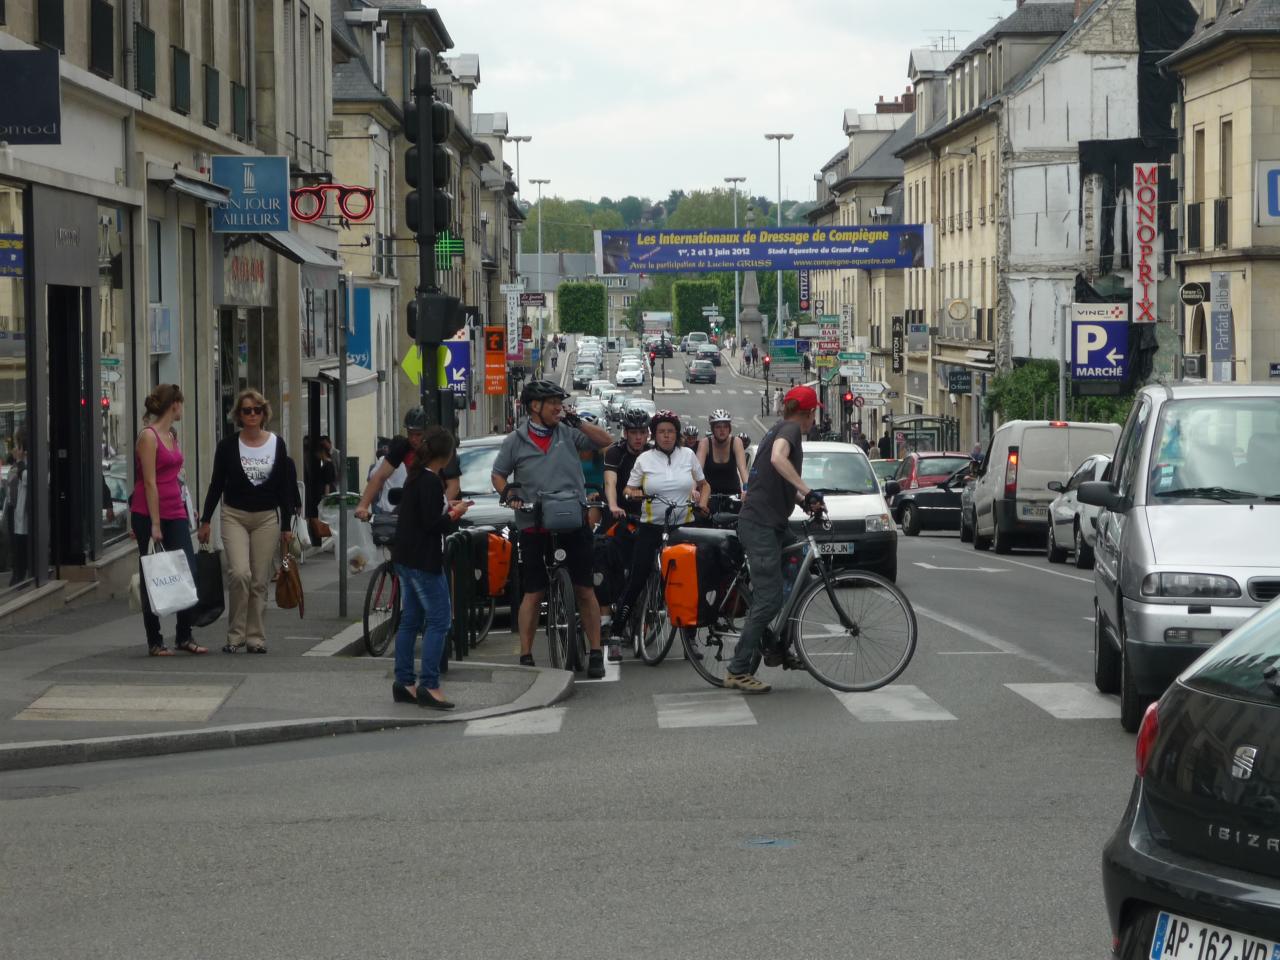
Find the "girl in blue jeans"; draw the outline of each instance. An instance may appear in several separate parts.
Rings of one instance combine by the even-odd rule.
[[[395,680],[392,689],[395,702],[414,702],[425,708],[447,710],[455,707],[440,691],[439,666],[451,617],[449,589],[443,566],[444,537],[450,526],[465,514],[469,504],[458,501],[447,503],[441,472],[452,459],[455,443],[451,434],[438,425],[427,428],[420,446],[415,452],[397,511],[398,519],[391,555],[399,577],[402,613],[395,641]],[[417,637],[425,624],[420,673],[415,682],[412,658]]]

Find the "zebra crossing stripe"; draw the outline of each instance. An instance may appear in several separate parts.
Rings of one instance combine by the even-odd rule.
[[[695,727],[756,725],[757,721],[742,697],[722,691],[701,691],[693,693],[653,695],[659,729],[673,729]]]
[[[1117,698],[1099,693],[1092,685],[1085,683],[1060,682],[1056,683],[1024,683],[1004,684],[1007,688],[1056,718],[1068,720],[1087,719],[1117,719],[1120,715],[1120,706]]]
[[[478,719],[467,722],[463,732],[465,736],[496,736],[519,735],[554,734],[560,732],[567,707],[551,707],[543,709],[502,716]]]
[[[955,721],[956,717],[914,685],[892,685],[882,689],[865,693],[855,693],[831,691],[850,714],[860,721],[869,722],[937,721]]]

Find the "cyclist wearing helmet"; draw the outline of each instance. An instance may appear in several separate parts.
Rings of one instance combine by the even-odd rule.
[[[687,523],[692,519],[693,495],[698,494],[698,507],[705,512],[709,493],[702,470],[693,451],[679,444],[680,424],[677,414],[663,409],[654,415],[649,424],[656,446],[638,455],[632,467],[624,493],[630,497],[656,496],[672,502],[689,504],[683,512],[674,511],[670,519],[674,522]],[[652,570],[651,564],[643,561],[654,556],[659,548],[669,506],[661,501],[645,501],[642,511],[642,522],[636,536],[633,554],[636,560],[631,567],[626,585],[617,604],[611,630],[611,647],[618,644],[625,635],[632,608]]]
[[[558,385],[548,380],[531,380],[522,389],[521,402],[528,416],[502,443],[492,468],[493,487],[510,507],[537,503],[542,494],[573,494],[583,501],[586,497],[580,453],[606,448],[613,439],[606,430],[564,412],[563,402],[569,395]],[[519,611],[520,664],[533,666],[532,647],[541,604],[548,585],[546,554],[551,539],[545,531],[533,529],[533,516],[519,511],[515,516],[518,538],[520,578],[524,594]],[[580,530],[558,535],[558,542],[568,555],[567,567],[575,590],[582,626],[591,649],[588,666],[588,677],[604,677],[600,613],[593,586],[593,542],[591,530],[584,525]],[[509,482],[519,485],[507,495]]]
[[[636,459],[649,447],[650,431],[649,417],[643,410],[630,410],[622,418],[623,438],[614,443],[607,449],[604,459],[605,481],[605,493],[611,515],[620,520],[626,515],[624,490]]]
[[[697,455],[705,473],[712,495],[733,496],[741,493],[746,484],[747,470],[745,447],[739,438],[732,435],[732,416],[727,410],[717,409],[708,417],[710,434],[698,444]]]
[[[405,435],[392,438],[388,445],[387,450],[370,475],[354,513],[358,520],[369,520],[371,504],[380,497],[389,480],[391,490],[404,485],[408,469],[412,466],[415,453],[420,445],[427,426],[427,415],[423,407],[417,406],[407,412],[404,419]],[[452,459],[440,475],[445,482],[445,500],[452,505],[459,501],[461,468],[455,451]],[[392,478],[398,474],[398,482]],[[383,509],[390,509],[389,503]]]
[[[696,425],[689,424],[684,426],[681,434],[683,446],[696,451],[699,446],[700,431]]]
[[[597,503],[602,502],[605,482],[603,453],[598,449],[581,452],[580,458],[588,501]],[[593,526],[600,524],[602,517],[600,507],[594,507],[589,510],[589,520]],[[589,412],[578,415],[583,423],[599,426],[600,420],[595,414]],[[570,407],[567,402],[564,407]],[[569,412],[576,413],[576,409]]]

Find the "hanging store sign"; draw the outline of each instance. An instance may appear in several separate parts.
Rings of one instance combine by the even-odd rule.
[[[891,335],[891,373],[900,374],[904,371],[905,337],[905,330],[904,317],[899,315],[892,318]]]
[[[336,200],[334,204],[344,220],[354,223],[368,220],[374,212],[374,188],[330,183],[325,183],[294,189],[290,194],[290,208],[293,218],[302,222],[314,222],[329,213],[330,198]]]
[[[491,396],[498,396],[506,393],[506,358],[507,330],[501,326],[485,326],[484,331],[484,394]]]
[[[722,228],[683,230],[596,231],[595,238],[596,267],[599,273],[621,274],[663,272],[681,273],[750,270],[860,269],[899,269],[932,266],[931,224],[899,224],[893,225],[804,227]]]
[[[1158,184],[1159,164],[1135,164],[1133,173],[1135,208],[1133,219],[1131,246],[1133,269],[1131,320],[1136,323],[1155,323],[1158,315],[1157,292],[1157,280],[1160,257],[1160,234],[1158,226]]]
[[[230,197],[213,210],[213,233],[285,233],[290,229],[289,159],[282,156],[257,156],[219,155],[212,157],[212,182],[227,189]]]
[[[797,270],[799,310],[808,312],[811,308],[810,289],[810,270]]]
[[[33,50],[6,50],[0,53],[0,89],[9,94],[0,101],[0,140],[12,145],[56,145],[62,142],[60,66],[58,51],[50,47]]]
[[[1214,382],[1230,382],[1234,380],[1234,328],[1231,303],[1230,274],[1224,271],[1212,271],[1210,286],[1210,359],[1212,366]]]

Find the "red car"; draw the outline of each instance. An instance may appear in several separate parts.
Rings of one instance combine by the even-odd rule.
[[[936,486],[962,468],[971,464],[972,460],[967,454],[955,452],[910,452],[900,461],[894,477],[903,491],[912,490],[924,487]],[[898,506],[893,504],[893,512],[896,520],[901,521]]]

